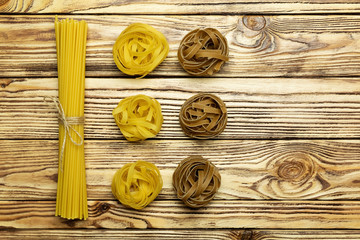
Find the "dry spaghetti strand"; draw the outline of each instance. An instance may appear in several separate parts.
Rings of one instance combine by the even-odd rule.
[[[169,45],[164,35],[153,27],[149,25],[141,23],[133,23],[126,28],[118,37],[113,47],[113,58],[119,70],[128,75],[141,75],[142,78],[151,72],[165,59],[169,51]]]
[[[136,209],[141,209],[145,207],[153,201],[158,195],[162,189],[163,183],[160,173],[157,167],[153,164],[148,162],[142,161],[138,161],[134,163],[129,163],[125,165],[115,173],[112,183],[112,192],[115,197],[124,205]]]

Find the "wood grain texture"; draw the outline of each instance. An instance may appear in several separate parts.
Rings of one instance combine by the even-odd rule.
[[[360,229],[360,77],[360,0],[262,0],[231,1],[223,0],[127,1],[121,0],[83,1],[61,0],[0,0],[0,121],[0,239],[218,239],[262,240],[297,239],[360,239],[360,231],[347,229]],[[55,109],[42,101],[44,96],[57,97],[57,79],[54,22],[54,14],[86,20],[89,24],[86,73],[85,133],[86,165],[90,217],[88,221],[72,221],[54,217],[57,175],[58,143],[58,126]],[[129,79],[117,69],[112,59],[112,46],[120,32],[132,22],[148,23],[163,32],[169,41],[170,51],[168,58],[146,79]],[[179,42],[186,33],[198,27],[215,27],[226,35],[230,49],[230,60],[218,74],[211,78],[192,78],[179,66],[176,54]],[[189,209],[175,196],[171,182],[172,173],[182,158],[198,153],[212,161],[221,171],[222,185],[215,199],[206,207],[196,210]],[[158,165],[164,180],[164,187],[158,198],[142,211],[126,209],[112,196],[110,185],[114,172],[125,164],[136,160],[147,160]],[[138,143],[130,143],[124,140],[113,120],[111,111],[122,98],[140,93],[157,98],[162,105],[165,120],[162,130],[156,139]],[[211,92],[222,98],[228,107],[229,121],[225,132],[214,140],[204,141],[190,140],[183,135],[178,122],[178,113],[183,102],[197,92]]]
[[[176,240],[180,239],[189,240],[206,240],[210,239],[217,240],[252,240],[247,238],[252,232],[248,230],[213,230],[209,229],[203,230],[156,230],[152,229],[142,230],[113,230],[105,229],[99,230],[89,229],[83,230],[69,229],[65,231],[63,230],[50,230],[46,229],[38,230],[10,230],[0,231],[1,234],[0,238],[11,239],[22,239],[26,240],[33,239],[39,240],[60,239],[130,239],[128,240],[137,239],[143,239]]]
[[[266,13],[275,13],[279,14],[300,13],[356,13],[360,12],[360,5],[358,0],[347,0],[346,2],[339,0],[308,0],[304,1],[288,0],[265,0],[261,1],[251,0],[244,1],[208,0],[203,0],[194,2],[187,0],[165,1],[161,0],[151,1],[146,1],[134,0],[130,1],[122,0],[101,0],[103,1],[90,0],[85,2],[77,1],[45,0],[46,1],[24,0],[2,0],[0,3],[0,12],[13,13],[81,13],[92,14],[96,13],[117,14],[221,14]]]
[[[229,44],[230,54],[230,61],[226,63],[221,71],[214,76],[221,77],[280,77],[343,76],[360,76],[360,56],[358,47],[360,43],[360,16],[339,15],[335,16],[256,16],[179,16],[175,15],[163,16],[136,16],[106,15],[93,16],[81,15],[72,15],[73,18],[87,20],[89,27],[87,48],[86,71],[86,76],[91,77],[103,76],[121,77],[125,76],[117,68],[113,60],[112,53],[113,44],[122,30],[132,22],[141,22],[149,24],[161,31],[167,37],[170,47],[169,55],[165,60],[150,76],[189,76],[180,66],[176,55],[180,40],[191,30],[201,27],[215,27],[225,34]],[[56,55],[54,29],[54,16],[43,15],[39,16],[9,15],[0,18],[0,77],[22,77],[31,76],[52,77],[57,76],[56,65]]]
[[[277,240],[281,239],[292,240],[328,240],[349,239],[360,239],[360,230],[332,230],[328,229],[320,230],[303,230],[295,229],[293,230],[261,230],[247,231],[252,236],[248,240]],[[243,236],[245,235],[244,231]]]
[[[180,201],[172,200],[170,201],[154,201],[144,209],[140,211],[125,208],[115,201],[88,201],[89,209],[89,217],[87,221],[73,220],[67,220],[54,216],[55,210],[55,201],[0,201],[0,228],[40,228],[55,229],[78,228],[109,228],[113,229],[136,228],[158,228],[173,229],[196,228],[200,229],[211,228],[308,228],[360,228],[360,201],[241,201],[237,200],[231,201],[213,201],[206,207],[199,209],[188,209]]]
[[[198,154],[208,159],[218,167],[222,179],[219,191],[214,199],[221,200],[252,199],[280,199],[289,200],[316,199],[329,200],[360,199],[360,182],[358,177],[360,173],[360,163],[358,159],[360,152],[360,140],[324,141],[232,141],[228,140],[208,141],[146,141],[142,143],[135,144],[124,141],[112,141],[99,140],[95,141],[86,141],[85,147],[88,199],[114,200],[111,190],[111,183],[114,173],[126,163],[141,160],[152,162],[159,168],[163,179],[164,185],[158,199],[177,199],[172,186],[172,175],[176,167],[185,157]],[[58,147],[58,141],[9,141],[1,140],[0,145],[0,200],[55,200],[56,194]]]
[[[143,239],[159,239],[176,240],[180,239],[191,240],[206,240],[210,239],[217,240],[276,240],[280,239],[295,240],[356,240],[360,239],[360,230],[305,230],[295,229],[283,230],[272,230],[274,229],[258,230],[245,229],[239,230],[224,230],[218,229],[214,230],[210,229],[200,230],[158,230],[154,229],[138,230],[129,229],[125,230],[94,229],[78,230],[74,229],[62,230],[50,230],[46,229],[36,230],[30,230],[12,229],[0,231],[1,234],[0,238],[11,239],[22,239],[27,240],[34,239],[38,240],[59,239]]]
[[[121,134],[112,116],[112,111],[122,98],[142,93],[157,98],[161,105],[165,123],[156,139],[172,139],[177,138],[187,139],[181,129],[178,119],[178,115],[182,104],[190,97],[199,92],[208,92],[218,95],[225,103],[228,110],[228,124],[223,133],[217,139],[245,139],[300,138],[360,138],[360,86],[358,78],[339,78],[295,79],[273,78],[269,79],[259,78],[171,78],[141,79],[86,78],[85,96],[85,139],[124,139]],[[48,104],[42,99],[46,96],[57,97],[57,78],[2,78],[0,82],[0,139],[58,139],[58,127],[56,108]]]

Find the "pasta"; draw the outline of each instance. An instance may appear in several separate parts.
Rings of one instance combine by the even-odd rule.
[[[162,189],[163,183],[160,173],[157,167],[153,164],[148,162],[142,161],[138,161],[134,163],[129,163],[125,165],[115,173],[112,183],[112,192],[115,197],[124,205],[136,209],[141,209],[145,207],[153,201],[158,195]]]
[[[190,137],[201,139],[206,139],[215,137],[221,133],[225,129],[227,122],[227,112],[226,107],[223,101],[219,98],[212,94],[202,93],[194,96],[188,99],[182,106],[179,116],[180,124],[182,128],[186,135]]]
[[[228,58],[229,52],[227,42],[225,37],[217,30],[213,28],[208,28],[204,29],[197,29],[192,31],[185,36],[182,40],[179,47],[178,52],[178,58],[180,63],[184,70],[193,75],[200,76],[209,76],[219,71],[224,63],[230,59]]]
[[[156,136],[160,130],[163,122],[163,117],[161,111],[161,107],[159,103],[156,99],[149,97],[145,95],[135,95],[121,100],[117,107],[113,111],[113,116],[117,125],[124,136],[128,141],[135,141],[144,140]]]
[[[118,37],[113,47],[113,58],[119,70],[128,75],[141,75],[142,78],[155,69],[166,57],[169,51],[169,45],[164,35],[154,28],[149,25],[140,23],[133,23],[126,28]]]
[[[86,184],[85,167],[83,138],[84,136],[84,101],[85,67],[86,44],[87,32],[87,25],[85,21],[77,21],[72,19],[68,19],[59,21],[56,16],[55,23],[56,46],[57,52],[58,74],[59,102],[58,104],[59,114],[59,163],[57,192],[56,209],[56,216],[60,216],[69,219],[87,219],[88,215]]]
[[[198,208],[206,205],[213,199],[221,184],[221,177],[219,173],[217,168],[212,163],[200,156],[192,156],[183,160],[178,166],[174,172],[173,177],[173,184],[178,198],[182,200],[186,205],[192,208]]]

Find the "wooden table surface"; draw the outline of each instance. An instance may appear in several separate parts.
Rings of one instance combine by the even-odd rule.
[[[213,0],[140,1],[102,0],[73,1],[69,0],[0,0],[0,239],[80,239],[84,238],[123,239],[331,239],[360,239],[360,7],[360,0],[253,0],[241,1]],[[68,17],[87,20],[88,26],[85,103],[85,148],[89,217],[88,221],[71,221],[54,216],[57,183],[58,143],[58,124],[56,110],[43,102],[43,96],[57,97],[57,77],[54,20],[56,13],[61,18]],[[123,75],[112,60],[112,46],[121,31],[134,22],[148,23],[164,33],[170,44],[170,54],[155,71],[141,80]],[[179,43],[186,33],[198,27],[214,27],[226,35],[230,50],[230,61],[212,78],[193,78],[181,69],[176,56]],[[171,184],[172,173],[182,158],[199,153],[217,165],[222,176],[222,184],[216,197],[208,206],[197,210],[188,209],[177,199]],[[143,159],[155,163],[163,176],[164,186],[158,198],[141,212],[125,208],[112,195],[110,185],[114,172],[126,163]],[[156,98],[162,105],[164,122],[161,132],[156,138],[139,143],[130,143],[123,138],[112,117],[112,110],[123,97],[141,93]],[[225,101],[228,111],[228,126],[220,136],[212,140],[193,140],[186,137],[181,130],[178,120],[178,114],[183,101],[200,91],[214,93]]]

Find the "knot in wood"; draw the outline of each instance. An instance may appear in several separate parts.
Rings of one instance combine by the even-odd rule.
[[[212,28],[207,28],[205,29],[197,29],[192,31],[185,36],[182,40],[179,47],[178,52],[178,58],[180,63],[184,70],[193,75],[200,76],[209,76],[219,71],[224,63],[229,60],[229,53],[227,41],[225,37],[217,30]]]
[[[244,16],[242,19],[243,24],[248,28],[251,30],[255,31],[259,31],[263,29],[265,27],[266,23],[266,21],[264,17],[262,16]]]
[[[282,179],[287,179],[291,180],[296,179],[303,174],[304,174],[305,170],[305,167],[303,163],[296,161],[294,162],[283,163],[278,169],[278,173],[279,177],[284,178]]]
[[[110,208],[110,205],[108,203],[104,202],[105,203],[101,203],[100,206],[100,211],[103,213],[107,212]]]
[[[321,176],[321,167],[316,163],[318,162],[317,155],[308,150],[311,149],[311,145],[303,145],[303,143],[284,143],[285,148],[282,149],[275,147],[274,152],[267,165],[270,176],[266,176],[261,180],[256,182],[253,187],[270,198],[283,199],[306,198],[306,199],[313,198],[322,193],[322,191],[330,186],[326,179]]]
[[[184,132],[187,136],[192,137],[199,139],[205,139],[212,138],[218,135],[225,129],[227,122],[227,112],[226,107],[223,101],[218,97],[212,94],[202,93],[194,96],[188,99],[182,106],[179,117],[180,124]]]
[[[309,180],[313,174],[315,170],[313,161],[309,158],[308,157],[297,154],[293,155],[295,156],[289,156],[285,155],[285,159],[280,162],[277,163],[278,167],[277,168],[277,174],[280,179],[284,181],[294,182],[301,183],[305,182]]]
[[[178,198],[182,200],[186,205],[192,208],[198,208],[206,205],[210,201],[214,198],[215,194],[220,186],[221,182],[221,177],[218,170],[212,163],[200,156],[190,156],[182,161],[178,166],[175,171],[173,175],[173,184]]]
[[[262,16],[245,16],[238,20],[237,29],[233,33],[233,38],[232,40],[234,44],[239,46],[243,48],[243,51],[248,51],[252,53],[255,51],[270,51],[275,45],[274,38],[271,33],[267,29],[267,20]]]

